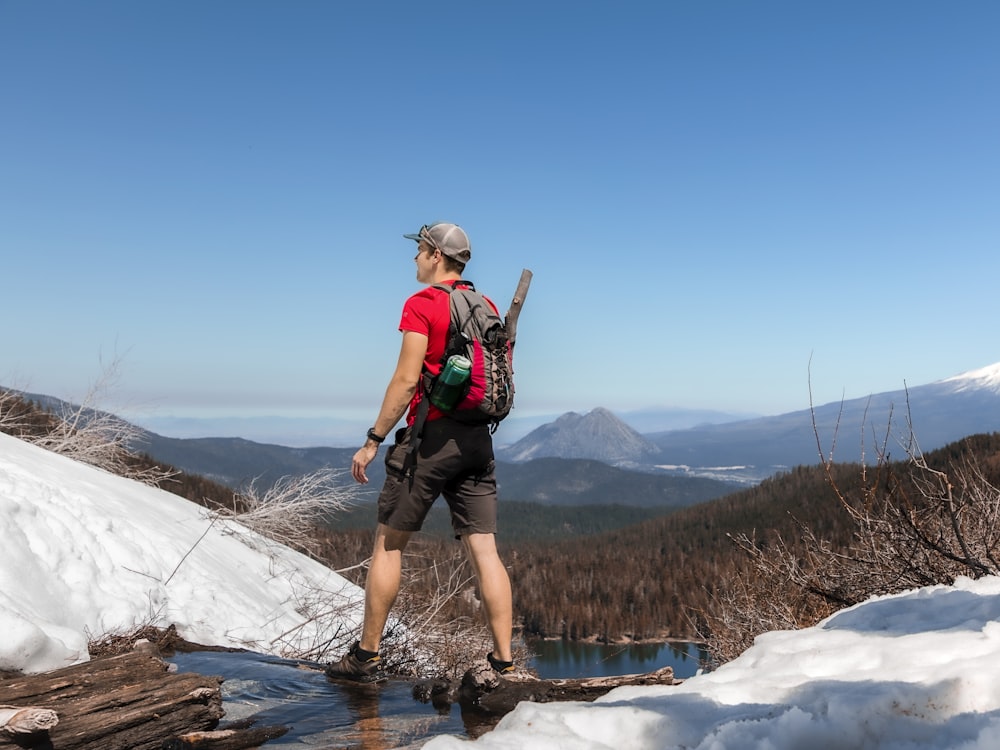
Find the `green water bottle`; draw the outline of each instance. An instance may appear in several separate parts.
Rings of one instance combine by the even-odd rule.
[[[430,400],[433,405],[444,411],[452,410],[462,396],[465,384],[471,373],[471,360],[461,355],[452,355],[447,361],[436,381],[430,394]]]

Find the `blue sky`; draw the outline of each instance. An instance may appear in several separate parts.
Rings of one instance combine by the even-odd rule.
[[[122,363],[114,397],[132,407],[169,416],[374,416],[398,352],[399,307],[415,285],[412,244],[400,237],[427,222],[449,219],[467,228],[475,253],[466,275],[505,307],[523,267],[534,271],[515,356],[521,415],[666,406],[774,414],[808,407],[809,378],[818,403],[921,384],[997,362],[995,298],[1000,269],[1000,4],[993,2],[465,2],[63,2],[0,0],[0,248],[5,282],[0,311],[6,322],[0,382],[71,399],[84,395],[110,359]]]

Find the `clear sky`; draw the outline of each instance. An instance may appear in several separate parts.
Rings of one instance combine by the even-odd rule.
[[[505,308],[523,267],[534,272],[515,359],[520,414],[672,406],[774,414],[808,407],[809,369],[817,403],[921,384],[1000,361],[995,331],[1000,252],[1000,5],[992,0],[849,2],[468,2],[54,1],[0,0],[0,253],[4,283],[0,309],[5,326],[0,382],[73,400],[85,394],[110,359],[122,362],[116,398],[167,415],[375,415],[398,352],[397,322],[404,297],[416,289],[413,244],[400,235],[446,219],[467,228],[475,254],[466,274]]]

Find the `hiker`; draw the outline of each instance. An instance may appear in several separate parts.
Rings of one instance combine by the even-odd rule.
[[[412,533],[419,530],[436,497],[443,494],[449,506],[454,532],[463,544],[476,575],[494,648],[486,657],[491,667],[501,675],[512,673],[512,600],[510,580],[495,545],[497,498],[491,429],[489,423],[469,424],[450,417],[432,404],[425,403],[422,430],[417,429],[417,451],[410,452],[421,403],[427,396],[423,387],[423,373],[438,374],[447,345],[451,294],[433,285],[455,286],[471,257],[471,246],[465,231],[453,223],[425,224],[418,233],[402,235],[417,242],[416,281],[428,285],[405,301],[399,328],[403,336],[398,362],[388,386],[377,418],[352,460],[352,476],[361,484],[367,483],[366,468],[375,459],[381,443],[406,413],[406,426],[397,431],[385,457],[386,479],[378,499],[378,524],[366,584],[362,636],[339,661],[329,664],[325,673],[333,678],[375,683],[386,678],[379,652],[383,631],[400,586],[402,553]]]

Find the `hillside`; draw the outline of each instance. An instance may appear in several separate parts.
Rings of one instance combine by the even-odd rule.
[[[515,545],[528,541],[564,541],[571,537],[590,536],[632,525],[674,512],[672,508],[641,507],[617,505],[562,505],[558,506],[504,499],[500,501],[498,514],[500,528],[498,538],[502,544]],[[329,527],[335,532],[352,531],[371,532],[374,521],[374,512],[370,504],[356,506],[338,514],[330,520]],[[439,502],[433,506],[422,527],[422,534],[448,542],[454,538],[447,504]]]
[[[794,545],[800,534],[800,520],[837,548],[849,542],[853,528],[826,481],[821,467],[799,467],[788,473],[766,480],[756,487],[609,533],[542,544],[517,545],[511,555],[515,604],[528,632],[546,636],[619,638],[622,634],[692,636],[698,613],[710,610],[712,593],[732,576],[745,557],[730,540],[730,535],[756,533],[763,543],[775,533]],[[1000,486],[1000,433],[972,436],[925,455],[929,466],[943,469],[954,460],[974,460],[992,486]],[[860,480],[860,465],[839,464],[834,467],[835,480],[845,492],[855,492]]]
[[[705,478],[658,475],[614,467],[596,460],[552,458],[541,458],[521,464],[497,463],[497,474],[502,498],[556,505],[576,505],[613,504],[643,507],[674,508],[687,506],[724,495],[736,489],[738,484]]]
[[[349,448],[295,448],[254,442],[240,438],[170,438],[142,430],[142,438],[133,447],[159,460],[193,473],[203,475],[233,488],[240,488],[254,480],[267,486],[283,476],[307,474],[328,465],[349,472],[351,460],[356,450]],[[377,466],[373,464],[369,473],[373,483],[380,484],[385,475],[380,461]]]

